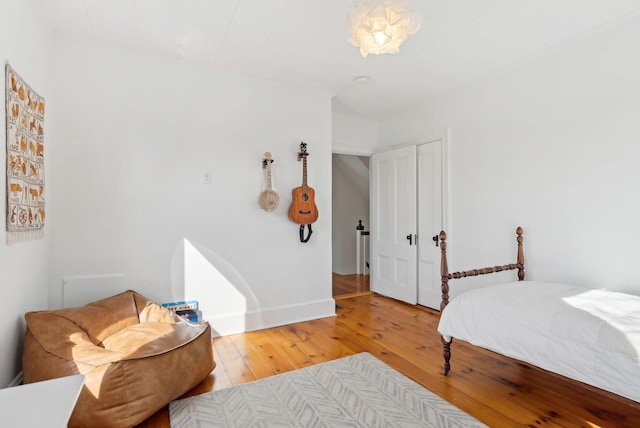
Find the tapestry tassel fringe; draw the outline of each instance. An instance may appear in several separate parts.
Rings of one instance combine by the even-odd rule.
[[[11,244],[44,238],[44,229],[39,229],[37,230],[22,231],[12,232],[7,232],[6,241],[7,244]]]

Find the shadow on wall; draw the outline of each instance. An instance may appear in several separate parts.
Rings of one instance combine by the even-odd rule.
[[[248,325],[262,324],[261,316],[259,311],[260,305],[258,300],[240,273],[224,258],[207,247],[192,242],[185,238],[179,244],[174,253],[171,270],[172,296],[173,300],[198,300],[203,319],[211,324],[213,337],[246,331]]]

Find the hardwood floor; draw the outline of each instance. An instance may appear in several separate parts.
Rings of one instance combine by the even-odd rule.
[[[440,337],[435,330],[440,316],[438,312],[406,304],[374,294],[336,299],[338,316],[213,339],[217,366],[212,375],[187,395],[217,390],[361,352],[368,352],[491,427],[542,426],[561,427],[640,427],[640,404],[542,370],[524,363],[457,341],[452,344],[451,374],[443,377]],[[168,411],[166,407],[144,423],[140,427],[169,427]]]
[[[339,297],[348,295],[352,297],[351,295],[366,293],[370,291],[369,279],[370,275],[360,275],[356,274],[346,275],[341,275],[336,273],[332,273],[332,293],[333,297]]]

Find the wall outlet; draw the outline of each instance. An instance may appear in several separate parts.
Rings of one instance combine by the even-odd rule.
[[[202,176],[203,182],[203,184],[211,184],[212,182],[212,176],[211,171],[204,171]]]

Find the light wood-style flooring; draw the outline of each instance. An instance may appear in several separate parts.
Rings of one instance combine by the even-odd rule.
[[[369,275],[361,275],[357,274],[341,275],[333,272],[332,277],[332,293],[333,297],[354,296],[360,294],[366,293],[370,291]]]
[[[213,339],[217,369],[187,396],[222,389],[361,352],[369,353],[490,426],[495,427],[640,427],[640,404],[473,346],[457,340],[452,346],[451,374],[443,377],[440,337],[435,331],[440,316],[438,312],[406,304],[374,294],[336,299],[338,316]],[[144,423],[140,427],[169,427],[168,409],[164,408]]]

